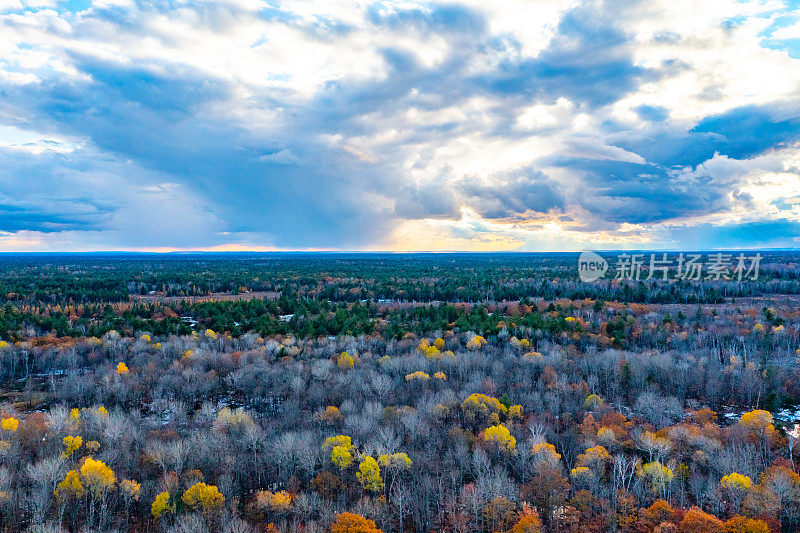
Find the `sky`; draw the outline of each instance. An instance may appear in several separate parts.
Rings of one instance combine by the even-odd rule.
[[[609,0],[465,0],[452,2],[305,0],[257,1],[0,0],[0,251],[187,250],[514,250],[783,248],[800,246],[800,3],[796,0]]]

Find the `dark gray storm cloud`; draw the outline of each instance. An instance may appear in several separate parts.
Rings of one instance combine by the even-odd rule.
[[[465,179],[461,188],[466,199],[466,205],[473,207],[483,218],[496,219],[513,218],[531,212],[540,214],[565,208],[564,194],[559,189],[559,184],[546,176],[540,171],[530,168],[522,168],[512,172],[493,175],[488,182],[471,178]]]
[[[633,57],[634,48],[630,38],[611,15],[615,7],[611,2],[584,4],[568,11],[560,21],[558,30],[549,44],[537,57],[521,61],[504,61],[497,71],[478,80],[487,89],[500,94],[552,101],[560,97],[566,97],[591,107],[610,104],[636,89],[643,80],[653,79],[656,73],[635,64]]]
[[[677,166],[695,166],[711,158],[717,153],[738,159],[748,159],[772,150],[791,145],[800,139],[800,97],[796,100],[784,102],[779,106],[773,104],[741,106],[722,113],[705,117],[692,127],[683,129],[660,124],[648,125],[636,132],[623,132],[615,139],[614,144],[641,155],[649,161],[666,167]]]

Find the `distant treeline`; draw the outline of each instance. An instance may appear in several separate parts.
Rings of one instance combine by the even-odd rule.
[[[505,303],[516,302],[529,306],[536,300],[593,300],[656,304],[710,304],[763,295],[800,293],[795,253],[765,253],[759,281],[602,281],[584,284],[577,279],[577,254],[298,254],[212,258],[203,255],[165,259],[161,256],[63,256],[3,257],[0,266],[0,337],[15,340],[33,335],[100,336],[114,329],[124,336],[145,332],[157,334],[188,334],[198,326],[238,335],[251,331],[264,336],[289,333],[300,336],[380,334],[388,338],[399,338],[408,333],[421,334],[453,325],[485,334],[497,333],[501,323],[513,322],[522,327],[558,332],[563,325],[531,312],[516,320],[506,315]],[[240,300],[225,300],[224,295],[245,295]]]

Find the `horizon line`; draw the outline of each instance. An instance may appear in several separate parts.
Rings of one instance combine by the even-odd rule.
[[[276,254],[392,254],[396,255],[413,254],[473,254],[477,255],[498,254],[570,254],[591,251],[598,253],[621,253],[625,252],[666,253],[699,252],[796,252],[800,251],[800,247],[752,248],[730,247],[732,248],[644,248],[612,249],[586,248],[570,250],[409,250],[352,250],[330,249],[291,249],[269,250],[248,249],[236,250],[129,250],[44,250],[0,251],[0,256],[19,255],[98,255],[107,254],[120,255],[124,254],[137,255],[218,255],[259,254],[263,255]]]

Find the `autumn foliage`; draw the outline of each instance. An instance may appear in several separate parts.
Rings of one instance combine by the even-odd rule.
[[[339,514],[331,525],[331,533],[381,533],[381,530],[377,528],[375,522],[353,513],[346,512]]]
[[[216,486],[206,484],[202,482],[198,482],[187,489],[183,494],[181,498],[182,502],[189,507],[201,510],[205,513],[211,513],[221,510],[224,503],[225,499]]]
[[[207,262],[174,258],[175,267],[93,266],[79,290],[63,292],[77,266],[31,267],[43,281],[25,278],[19,265],[1,263],[0,345],[0,518],[7,531],[251,532],[322,531],[485,533],[786,533],[800,530],[800,443],[793,406],[800,403],[800,313],[792,298],[775,295],[800,293],[795,263],[777,261],[764,284],[733,285],[609,281],[592,285],[577,283],[572,259],[482,256],[463,260],[474,267],[423,257],[410,260],[405,271],[374,266],[367,277],[362,259],[342,256],[319,267],[316,259],[231,260],[228,270]],[[114,293],[114,301],[93,301],[97,295]],[[173,268],[183,273],[172,280],[164,277]]]

